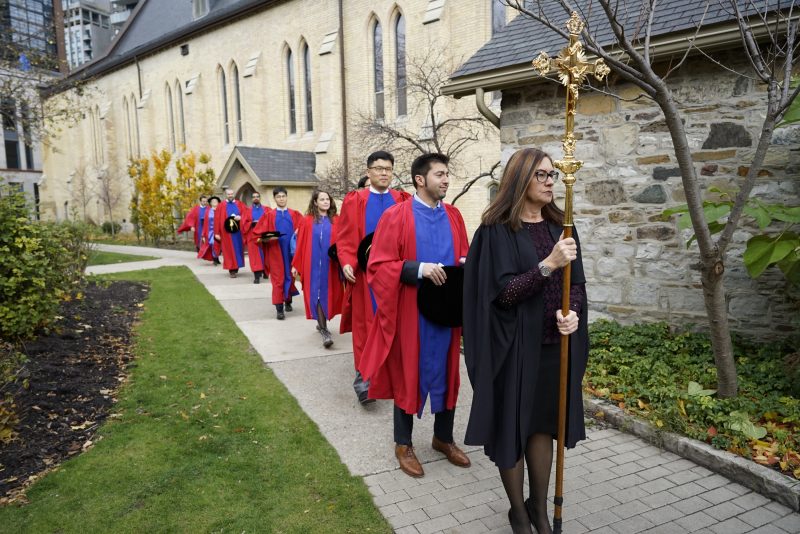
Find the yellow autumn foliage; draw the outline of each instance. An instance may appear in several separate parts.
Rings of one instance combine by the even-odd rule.
[[[133,181],[134,193],[131,204],[132,221],[144,235],[145,239],[157,243],[174,234],[177,226],[202,193],[210,193],[216,175],[209,165],[210,157],[206,154],[183,150],[173,159],[173,155],[166,150],[152,153],[149,157],[130,161],[128,171]]]

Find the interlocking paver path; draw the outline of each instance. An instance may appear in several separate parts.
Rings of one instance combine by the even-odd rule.
[[[301,300],[284,322],[274,320],[275,311],[269,300],[269,284],[252,285],[252,275],[245,269],[238,279],[230,279],[222,269],[195,259],[194,254],[141,247],[138,253],[163,257],[159,260],[94,267],[89,272],[102,273],[172,265],[187,265],[228,312],[269,367],[297,399],[303,410],[312,418],[353,474],[363,476],[380,510],[399,534],[511,532],[507,522],[508,505],[497,470],[479,449],[466,447],[473,464],[470,469],[455,468],[430,448],[433,420],[430,414],[415,422],[414,442],[426,473],[424,478],[414,480],[398,470],[393,454],[391,402],[378,402],[364,409],[357,403],[351,387],[353,371],[350,336],[336,336],[334,348],[325,350],[311,321],[306,321]],[[564,534],[597,533],[623,534],[641,532],[671,534],[705,532],[720,534],[755,533],[800,534],[800,514],[696,464],[613,428],[588,427],[588,439],[566,453],[563,518]],[[462,388],[456,413],[455,437],[463,438],[472,395],[462,363]],[[107,251],[136,253],[131,247],[101,246]],[[334,322],[330,331],[338,331],[338,321]]]

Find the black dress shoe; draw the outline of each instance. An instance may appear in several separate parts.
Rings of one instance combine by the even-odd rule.
[[[528,515],[530,522],[533,526],[537,533],[539,532],[537,525],[538,514],[536,513],[534,505],[531,497],[525,500],[525,505]],[[547,524],[547,528],[550,529],[549,518],[545,517],[544,520]]]
[[[285,303],[285,311],[288,312],[292,312],[293,310],[292,306],[290,302],[286,302],[288,303]]]
[[[255,284],[260,284],[260,278],[256,277],[253,282]]]
[[[514,534],[521,533],[530,532],[529,525],[526,524],[521,526],[515,526],[513,519],[512,509],[509,509],[508,514],[508,520]]]
[[[322,336],[323,340],[323,346],[326,348],[330,348],[334,343],[332,336],[330,332],[327,328],[322,328],[321,330],[318,326],[318,329]]]
[[[365,391],[359,392],[358,395],[358,399],[361,405],[367,405],[375,402],[375,399],[368,398],[368,392],[366,389]]]
[[[284,312],[277,312],[277,319],[279,320],[283,320],[285,319],[285,315]]]

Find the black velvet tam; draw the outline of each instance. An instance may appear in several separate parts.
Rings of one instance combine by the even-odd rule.
[[[464,269],[459,266],[443,266],[447,277],[445,283],[440,286],[435,285],[430,279],[424,278],[418,290],[417,299],[419,312],[428,320],[439,325],[454,328],[462,326],[463,320],[463,303]]]
[[[374,232],[365,236],[360,243],[357,250],[357,258],[359,266],[363,272],[366,272],[367,268],[368,261],[374,235]]]

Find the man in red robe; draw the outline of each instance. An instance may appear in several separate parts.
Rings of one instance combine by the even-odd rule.
[[[270,207],[261,205],[260,193],[252,192],[252,203],[247,212],[243,229],[250,267],[254,275],[254,284],[260,284],[261,279],[265,274],[265,251],[254,230],[258,222],[264,215],[270,211]]]
[[[260,236],[266,232],[276,232],[281,235],[268,240],[265,246],[265,254],[266,266],[272,287],[272,302],[276,308],[276,316],[279,321],[285,319],[285,312],[292,312],[292,297],[299,294],[291,272],[292,253],[291,248],[292,239],[302,223],[303,217],[301,213],[288,207],[288,192],[284,187],[278,186],[273,191],[273,196],[276,203],[276,207],[263,215],[254,229],[255,234]]]
[[[244,268],[244,254],[245,246],[242,225],[242,218],[246,216],[248,209],[244,203],[234,198],[234,191],[228,188],[225,192],[226,200],[217,205],[215,216],[216,233],[220,236],[223,259],[223,268],[229,271],[231,277],[236,278],[239,269]],[[236,227],[235,231],[229,231],[231,227]],[[234,220],[237,224],[232,224]]]
[[[358,247],[365,236],[374,232],[378,222],[385,210],[410,198],[409,193],[390,189],[394,158],[389,152],[379,151],[371,154],[367,159],[367,174],[370,186],[348,193],[345,197],[337,224],[336,243],[338,258],[347,282],[344,298],[340,328],[340,333],[352,332],[355,374],[353,386],[360,404],[372,403],[367,394],[369,384],[364,382],[359,371],[361,357],[375,310],[376,303],[372,299],[365,274],[359,266],[357,258]]]
[[[177,233],[182,233],[188,231],[192,231],[194,235],[194,241],[198,252],[200,249],[202,233],[202,227],[204,224],[205,215],[207,210],[208,196],[204,194],[199,197],[199,204],[192,207],[187,214],[183,222],[177,230]]]
[[[443,267],[462,265],[468,252],[467,233],[461,214],[455,207],[442,203],[449,185],[448,158],[441,154],[423,154],[412,163],[412,172],[416,193],[413,199],[387,210],[377,228],[368,265],[367,279],[377,302],[377,312],[371,327],[359,368],[363,376],[370,380],[369,397],[394,400],[394,425],[395,451],[401,470],[412,477],[421,477],[425,473],[416,457],[412,443],[413,415],[421,417],[427,399],[435,415],[433,448],[445,454],[450,463],[467,468],[471,461],[454,443],[452,432],[458,391],[461,329],[438,324],[419,313],[417,303],[418,286],[425,277],[438,287],[446,282],[447,276]]]

